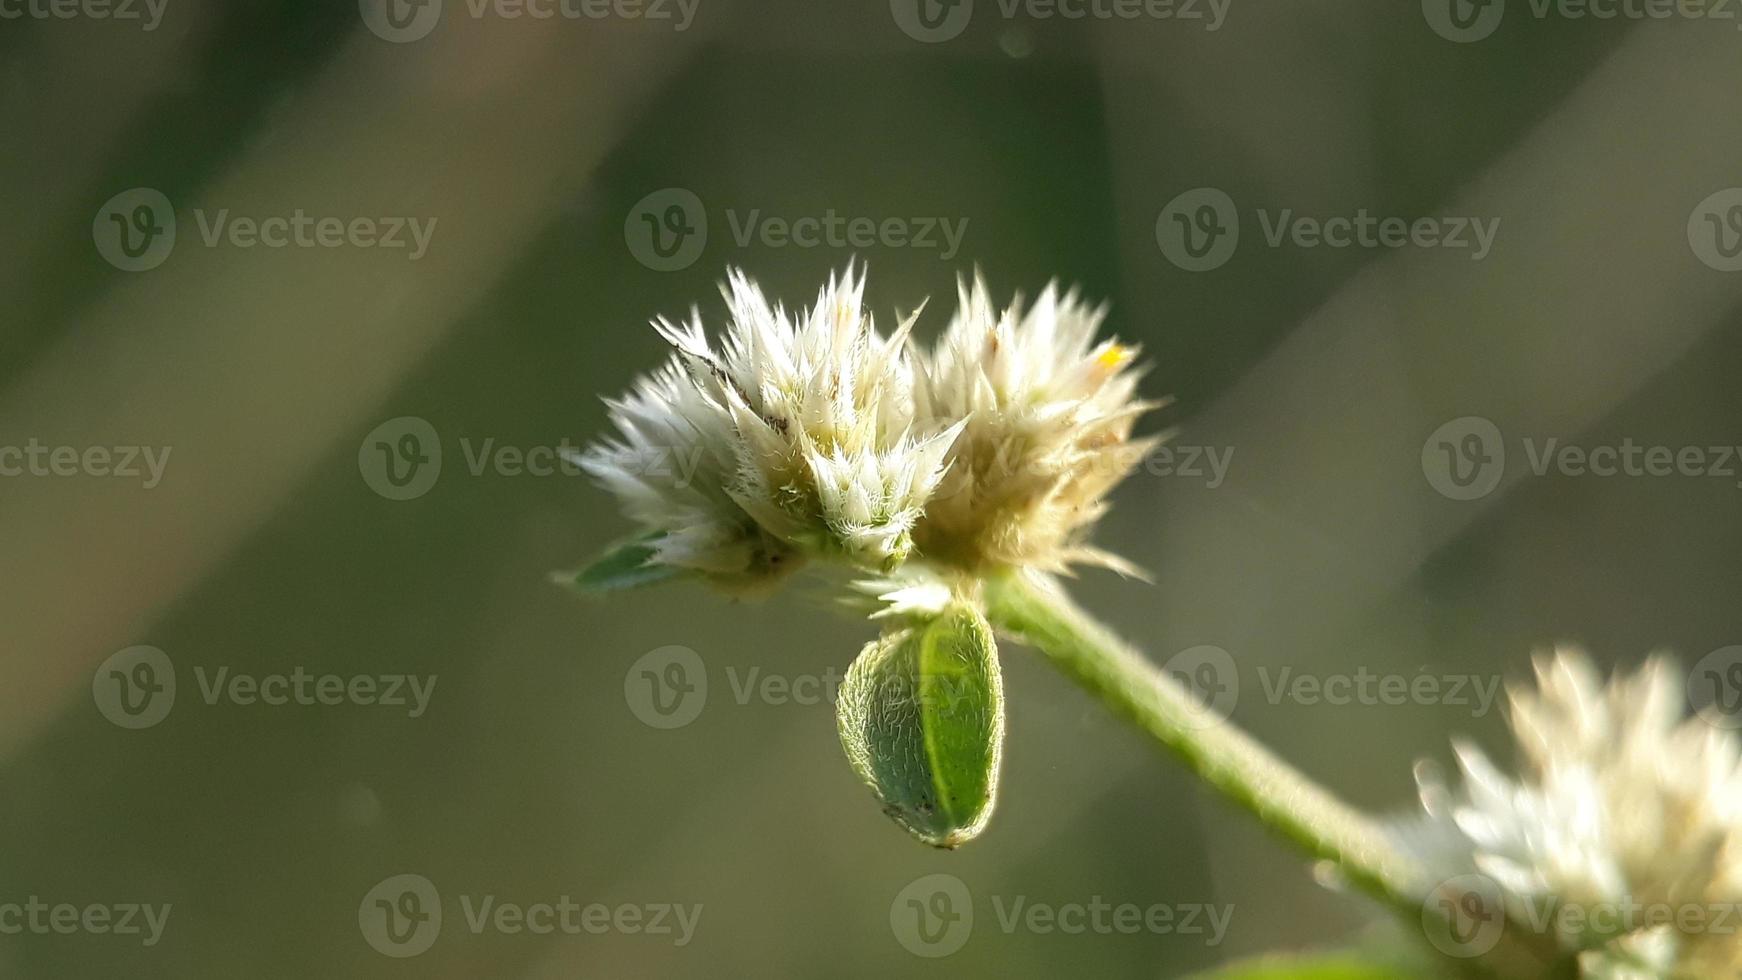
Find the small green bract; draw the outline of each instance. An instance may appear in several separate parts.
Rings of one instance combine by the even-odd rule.
[[[837,716],[841,740],[854,770],[883,803],[886,812],[919,840],[939,848],[955,848],[982,832],[994,808],[1004,728],[1002,683],[993,632],[983,615],[970,605],[957,602],[929,621],[887,633],[867,646],[851,666],[839,693]]]

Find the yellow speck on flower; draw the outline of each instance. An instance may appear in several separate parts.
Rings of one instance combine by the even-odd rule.
[[[1112,343],[1096,359],[1097,366],[1109,373],[1116,371],[1130,362],[1135,355],[1135,349],[1118,343]]]
[[[1098,564],[1129,573],[1137,571],[1121,559],[1087,543],[1088,534],[1107,508],[1106,496],[1149,452],[1155,441],[1131,436],[1136,418],[1158,404],[1137,397],[1136,347],[1113,340],[1095,340],[1107,311],[1049,285],[1026,310],[1019,299],[1001,310],[994,305],[983,279],[960,288],[960,304],[952,322],[924,363],[926,383],[917,387],[927,401],[921,413],[935,427],[948,420],[966,424],[947,454],[948,467],[914,532],[919,551],[945,563],[978,571],[999,567],[1028,567],[1058,573],[1077,563]]]

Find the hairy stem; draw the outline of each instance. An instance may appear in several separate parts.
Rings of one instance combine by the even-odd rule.
[[[1425,912],[1423,898],[1429,886],[1422,869],[1395,848],[1388,834],[1366,815],[1345,804],[1202,703],[1191,691],[1079,609],[1050,579],[1025,573],[1011,573],[989,578],[983,586],[988,618],[997,628],[1044,652],[1060,669],[1179,756],[1192,771],[1230,800],[1258,816],[1267,826],[1314,857],[1333,862],[1343,878],[1419,929]],[[1482,957],[1454,964],[1472,976],[1571,977],[1570,965],[1545,937],[1508,929],[1505,940]]]
[[[986,582],[987,613],[994,625],[1042,651],[1063,671],[1180,756],[1198,776],[1315,857],[1333,861],[1352,884],[1389,904],[1403,904],[1418,915],[1420,904],[1408,864],[1374,823],[1296,771],[1236,726],[1215,714],[1174,678],[1097,623],[1048,580],[1015,573]]]

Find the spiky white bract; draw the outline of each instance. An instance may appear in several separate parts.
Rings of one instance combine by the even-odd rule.
[[[884,571],[901,563],[912,547],[912,531],[946,466],[945,455],[960,426],[942,426],[922,433],[915,426],[916,372],[908,347],[911,319],[885,337],[862,309],[863,275],[852,269],[829,281],[809,310],[794,314],[768,301],[758,286],[734,270],[723,289],[731,321],[718,347],[709,343],[698,312],[685,324],[657,321],[659,332],[676,350],[669,365],[639,382],[626,398],[607,402],[619,436],[593,447],[581,458],[581,465],[619,498],[630,516],[657,534],[654,562],[705,572],[726,584],[754,586],[813,556],[839,557],[862,567]]]
[[[949,467],[915,536],[921,551],[936,559],[975,570],[1021,566],[1056,572],[1080,562],[1133,571],[1120,559],[1086,543],[1087,531],[1107,510],[1106,494],[1139,463],[1157,440],[1131,440],[1135,419],[1158,404],[1136,399],[1135,349],[1114,339],[1096,340],[1106,311],[1050,284],[1025,313],[1019,298],[1001,312],[995,308],[983,278],[959,288],[959,309],[927,362],[923,410],[935,426],[954,419],[966,425],[949,450]]]
[[[1632,675],[1605,682],[1581,653],[1565,650],[1537,661],[1537,689],[1510,689],[1511,725],[1520,753],[1519,776],[1507,777],[1472,745],[1457,746],[1463,786],[1455,792],[1429,774],[1418,775],[1426,817],[1400,826],[1399,839],[1442,879],[1469,873],[1485,874],[1497,887],[1515,924],[1542,923],[1565,950],[1578,951],[1585,976],[1612,978],[1711,978],[1742,976],[1742,778],[1738,744],[1732,733],[1684,716],[1684,680],[1668,659],[1653,658]]]
[[[915,561],[885,575],[854,580],[848,583],[848,594],[841,599],[847,606],[864,611],[869,619],[928,619],[937,616],[955,599],[964,594],[964,581],[929,562]]]

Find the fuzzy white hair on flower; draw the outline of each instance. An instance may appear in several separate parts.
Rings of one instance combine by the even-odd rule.
[[[1425,817],[1398,825],[1398,840],[1441,880],[1475,872],[1492,880],[1514,920],[1539,920],[1548,905],[1615,912],[1606,928],[1597,916],[1554,919],[1554,938],[1565,950],[1579,952],[1586,977],[1727,977],[1742,974],[1742,940],[1734,930],[1687,930],[1688,917],[1666,922],[1625,918],[1625,910],[1666,909],[1710,923],[1719,909],[1737,914],[1742,897],[1742,750],[1731,733],[1684,715],[1684,679],[1667,658],[1652,658],[1633,675],[1605,682],[1579,652],[1564,650],[1536,662],[1537,688],[1510,688],[1510,723],[1519,751],[1519,776],[1506,776],[1472,745],[1457,746],[1463,786],[1455,792],[1429,771],[1417,769]]]
[[[886,619],[929,618],[939,615],[961,592],[961,583],[929,563],[913,562],[885,575],[853,580],[847,584],[847,594],[839,600],[848,607],[862,611],[872,620]]]
[[[850,266],[843,276],[830,278],[810,310],[794,313],[768,301],[759,287],[741,272],[731,271],[723,291],[731,319],[718,347],[710,343],[698,312],[685,324],[656,320],[657,331],[675,348],[671,361],[620,399],[607,402],[619,437],[596,445],[580,458],[580,465],[619,498],[626,512],[653,533],[652,563],[704,572],[726,584],[754,585],[814,556],[839,557],[863,567],[884,571],[902,562],[912,546],[912,531],[946,467],[945,455],[960,425],[918,431],[915,416],[916,371],[909,348],[910,318],[886,337],[862,309],[863,273]]]
[[[929,358],[923,386],[924,411],[932,420],[965,420],[965,428],[949,450],[950,465],[916,535],[922,552],[971,569],[1018,565],[1058,573],[1077,563],[1099,564],[1129,573],[1136,571],[1121,559],[1086,543],[1087,532],[1107,509],[1106,496],[1160,440],[1131,440],[1135,419],[1161,403],[1137,399],[1136,348],[1112,339],[1096,339],[1107,309],[1086,304],[1074,290],[1062,294],[1050,284],[1025,313],[1020,296],[1001,312],[995,308],[983,277],[959,287],[959,309]]]

